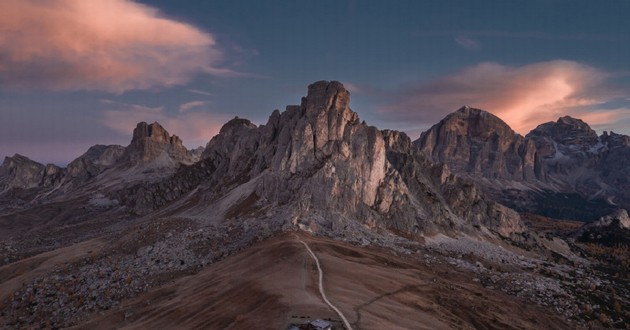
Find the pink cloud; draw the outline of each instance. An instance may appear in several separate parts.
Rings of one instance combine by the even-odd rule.
[[[206,106],[209,103],[206,101],[192,101],[180,105],[178,109],[179,112],[181,113],[186,112],[192,109]]]
[[[17,1],[0,1],[0,81],[0,85],[12,88],[62,90],[99,90],[118,93],[133,89],[144,89],[187,83],[196,73],[203,72],[218,75],[233,75],[229,69],[217,67],[222,60],[222,51],[218,48],[214,36],[191,25],[163,17],[157,9],[128,0],[21,0]]]
[[[206,96],[213,96],[215,95],[209,92],[195,89],[187,89],[186,91],[190,93]]]
[[[174,134],[180,136],[187,147],[192,148],[205,145],[212,137],[218,133],[223,124],[227,122],[231,117],[227,115],[217,114],[211,114],[207,112],[187,112],[175,114],[175,115],[167,113],[163,107],[152,108],[139,105],[122,103],[108,100],[100,100],[104,103],[109,105],[113,109],[104,111],[101,121],[105,126],[130,137],[137,123],[143,121],[150,123],[156,121],[162,125],[170,134]]]
[[[479,50],[481,47],[480,43],[476,40],[466,36],[462,35],[457,35],[454,39],[457,44],[463,48],[469,50]]]
[[[627,112],[613,111],[596,111],[598,106],[620,96],[617,92],[605,88],[605,82],[609,74],[595,68],[572,61],[557,60],[516,67],[506,66],[494,63],[483,63],[437,79],[408,87],[403,91],[394,94],[390,103],[379,110],[379,114],[386,119],[427,128],[463,105],[484,109],[497,115],[519,133],[526,134],[540,123],[557,120],[560,116],[569,115],[580,118],[593,125],[601,125],[627,115]]]

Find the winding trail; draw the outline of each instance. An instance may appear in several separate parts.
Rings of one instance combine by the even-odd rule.
[[[307,243],[302,240],[296,235],[296,239],[304,245],[309,253],[315,261],[318,269],[319,277],[319,290],[325,303],[337,313],[342,320],[347,330],[354,330],[350,324],[346,318],[340,310],[329,301],[325,294],[323,286],[323,271],[320,265],[319,259],[318,258],[311,249]]]

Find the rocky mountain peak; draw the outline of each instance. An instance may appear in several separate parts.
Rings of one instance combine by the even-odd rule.
[[[610,134],[606,131],[604,131],[600,138],[601,142],[607,144],[609,149],[622,148],[626,147],[630,147],[630,136],[615,133],[611,131]]]
[[[302,104],[307,110],[307,114],[316,114],[322,111],[345,109],[349,107],[350,94],[340,82],[336,81],[318,81],[308,86],[308,91],[307,96],[302,99]]]
[[[321,149],[330,141],[335,141],[342,140],[346,126],[352,123],[358,123],[359,119],[357,114],[349,108],[350,94],[340,82],[336,81],[319,81],[308,86],[308,93],[306,97],[302,98],[302,103],[300,107],[301,112],[307,119],[312,132],[316,149]]]
[[[5,158],[2,165],[5,166],[15,166],[14,164],[24,163],[35,162],[33,161],[27,157],[17,153],[12,156],[11,157],[7,156]]]
[[[143,162],[149,162],[159,158],[163,161],[174,164],[179,163],[190,163],[194,158],[190,152],[184,147],[181,139],[177,135],[172,135],[158,123],[147,124],[146,122],[139,122],[134,130],[132,140],[130,144],[125,150],[123,158],[127,163],[135,164]]]
[[[175,135],[171,136],[157,121],[151,124],[147,124],[146,122],[139,122],[133,132],[132,144],[137,143],[143,143],[142,141],[145,139],[149,139],[156,142],[161,143],[165,143],[178,145],[182,145],[182,141],[179,137]]]
[[[598,141],[598,137],[595,131],[591,129],[589,125],[580,119],[577,119],[569,116],[560,117],[556,122],[550,122],[542,124],[537,127],[528,134],[527,137],[538,138],[551,138],[554,142],[566,145],[590,146]]]
[[[220,134],[224,134],[228,135],[233,134],[233,132],[243,129],[253,129],[257,127],[257,126],[247,119],[239,118],[237,115],[235,118],[229,121],[225,124],[224,124],[220,130]]]
[[[452,116],[448,116],[444,119],[451,125],[456,125],[467,130],[469,134],[482,137],[487,137],[493,134],[497,134],[508,137],[512,137],[515,133],[505,122],[498,117],[487,111],[467,106],[462,106],[461,108],[452,114]]]
[[[48,186],[55,184],[58,179],[61,172],[60,168],[53,164],[43,165],[24,156],[16,153],[13,157],[5,157],[3,164],[0,167],[0,191],[11,188],[18,188],[27,189],[37,187],[41,185]]]
[[[88,149],[85,153],[68,164],[67,169],[67,173],[70,177],[88,179],[97,175],[106,169],[116,164],[123,155],[125,151],[124,147],[117,145],[94,145]]]
[[[507,178],[520,180],[534,176],[534,160],[533,145],[526,144],[523,137],[517,134],[502,120],[496,116],[484,110],[463,106],[458,110],[448,115],[441,121],[422,134],[420,138],[414,143],[436,162],[443,163],[456,173],[478,173],[491,178]]]

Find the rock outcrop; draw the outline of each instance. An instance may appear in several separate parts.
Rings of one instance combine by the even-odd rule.
[[[593,222],[584,225],[574,234],[574,238],[579,242],[596,243],[596,244],[611,247],[621,247],[630,245],[630,218],[626,210],[620,209]]]
[[[0,192],[8,190],[12,188],[26,189],[30,189],[42,187],[51,187],[58,183],[64,175],[64,171],[57,166],[52,164],[44,165],[18,154],[16,154],[12,157],[6,157],[3,163],[0,167]]]
[[[129,146],[125,148],[122,158],[122,162],[132,165],[153,163],[154,166],[161,167],[173,167],[180,163],[189,164],[193,162],[194,158],[193,154],[183,146],[182,140],[176,135],[171,135],[157,122],[150,124],[143,122],[139,122],[134,130],[132,140]]]
[[[111,145],[107,146],[103,145],[96,145],[89,148],[87,152],[70,163],[67,168],[67,175],[72,178],[77,178],[85,180],[95,177],[101,173],[106,169],[115,166],[124,153],[125,149],[124,147],[116,145]]]

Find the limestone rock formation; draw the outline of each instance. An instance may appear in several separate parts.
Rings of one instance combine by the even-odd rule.
[[[451,171],[476,181],[480,187],[497,201],[521,211],[531,212],[553,217],[587,221],[596,219],[619,207],[630,208],[629,180],[630,137],[605,132],[600,138],[584,121],[567,116],[560,118],[555,122],[541,124],[524,137],[513,132],[508,125],[495,116],[482,110],[463,107],[443,120],[421,135],[415,143],[436,162],[446,164]]]
[[[12,188],[27,189],[31,189],[41,187],[50,187],[58,183],[63,175],[62,169],[52,164],[44,165],[16,153],[13,157],[6,157],[3,163],[0,167],[0,191],[5,191]]]
[[[445,196],[446,192],[457,191],[461,181],[454,179],[448,182],[441,182],[428,175],[432,170],[433,164],[427,161],[404,133],[378,129],[361,123],[357,114],[349,108],[349,93],[340,82],[319,81],[309,86],[308,93],[299,106],[288,106],[284,112],[274,111],[265,125],[257,127],[246,120],[237,118],[227,123],[218,135],[209,142],[204,153],[205,161],[210,162],[216,170],[208,185],[225,192],[251,183],[251,195],[262,201],[259,205],[276,205],[277,210],[286,205],[286,218],[295,224],[312,228],[342,229],[357,221],[367,227],[389,229],[412,235],[420,235],[437,231],[460,230],[476,225],[482,225],[506,235],[523,229],[518,215],[493,202],[486,200],[479,191],[471,190],[472,197],[464,194]],[[477,215],[468,209],[473,202],[476,206]],[[514,224],[505,225],[509,216]],[[448,201],[461,203],[453,207]]]
[[[628,190],[630,186],[630,149],[628,145],[629,137],[617,134],[605,132],[599,137],[588,125],[581,120],[565,116],[555,122],[551,122],[540,125],[525,137],[535,142],[538,154],[543,160],[546,174],[549,178],[547,182],[554,185],[557,190],[565,192],[575,192],[590,200],[598,199],[606,201],[612,206],[619,206],[630,210],[630,194]]]
[[[620,209],[593,222],[584,225],[573,235],[576,240],[580,242],[594,243],[600,246],[617,247],[628,246],[630,243],[630,218],[626,210]]]
[[[159,123],[147,124],[141,121],[134,130],[132,142],[126,147],[115,145],[95,145],[88,149],[85,153],[68,164],[67,168],[60,168],[52,164],[44,165],[20,155],[6,158],[0,169],[0,194],[4,194],[13,189],[28,189],[31,193],[21,195],[20,202],[32,202],[45,203],[44,197],[50,200],[65,200],[94,194],[105,186],[109,187],[105,193],[128,189],[135,182],[152,182],[170,176],[183,164],[191,164],[200,157],[201,149],[195,155],[184,147],[181,140],[176,135],[171,136]]]
[[[561,174],[566,175],[576,168],[585,165],[594,154],[598,152],[604,147],[601,143],[596,133],[585,123],[581,120],[566,116],[558,119],[558,122],[550,122],[540,125],[530,132],[526,137],[535,142],[538,155],[544,160],[546,167],[546,172],[552,176]],[[596,164],[589,164],[592,166]]]
[[[70,163],[67,168],[67,175],[73,178],[81,178],[85,180],[96,176],[104,171],[104,170],[113,166],[119,161],[125,150],[124,146],[112,145],[107,146],[103,145],[96,145],[89,148],[87,152]]]
[[[146,164],[152,162],[159,167],[171,167],[181,163],[189,164],[193,162],[194,158],[191,152],[184,147],[182,141],[178,136],[169,134],[159,123],[155,122],[151,124],[144,122],[139,122],[134,130],[132,140],[129,146],[125,150],[122,156],[122,161],[132,165],[141,164]]]
[[[478,174],[484,177],[497,179],[524,180],[535,179],[539,170],[536,157],[536,150],[534,144],[513,131],[508,125],[499,118],[485,111],[465,106],[449,115],[422,135],[417,141],[418,146],[436,162],[447,164],[451,170],[457,173],[469,173]]]
[[[626,210],[621,209],[607,216],[600,218],[599,220],[589,224],[585,225],[585,227],[594,227],[598,226],[600,227],[609,226],[615,223],[619,228],[624,229],[630,229],[630,218]]]

